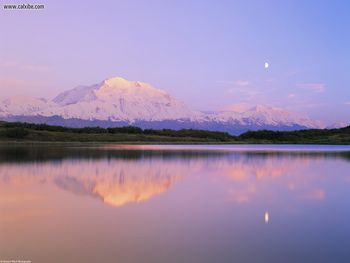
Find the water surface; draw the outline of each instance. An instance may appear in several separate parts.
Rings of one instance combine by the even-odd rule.
[[[0,151],[0,260],[30,260],[34,262],[350,262],[350,148],[346,146],[285,146],[252,145],[222,146],[144,146],[114,145],[92,146],[3,146]]]

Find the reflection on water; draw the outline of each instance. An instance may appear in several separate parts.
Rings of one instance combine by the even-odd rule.
[[[350,150],[345,147],[303,148],[267,148],[255,146],[246,148],[227,146],[159,146],[47,147],[1,146],[0,151],[0,229],[7,242],[0,242],[0,260],[26,258],[38,262],[93,262],[97,259],[122,262],[188,262],[265,262],[281,262],[298,262],[323,261],[331,258],[343,262],[350,258],[344,244],[350,244],[349,216],[350,178]],[[264,223],[271,225],[268,241],[260,222],[263,213]],[[316,245],[324,248],[322,257],[317,255]],[[28,240],[33,238],[41,247],[34,247]],[[280,250],[276,252],[273,246],[278,244]],[[55,238],[52,243],[48,242],[52,234]],[[271,224],[270,213],[275,215]],[[40,253],[41,249],[46,249],[48,253]],[[307,245],[306,240],[316,243]],[[31,231],[39,231],[37,236]]]
[[[269,223],[269,217],[270,217],[268,212],[265,212],[264,217],[264,219],[265,223]]]

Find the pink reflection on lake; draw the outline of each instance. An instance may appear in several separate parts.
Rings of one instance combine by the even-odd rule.
[[[116,258],[122,262],[178,262],[178,258],[172,257],[173,253],[181,253],[184,260],[201,262],[209,259],[214,260],[217,252],[224,256],[223,262],[251,260],[257,260],[249,251],[253,248],[260,259],[268,249],[271,261],[281,253],[293,255],[292,246],[306,249],[301,241],[318,242],[319,235],[337,240],[338,233],[347,233],[345,222],[350,218],[347,211],[349,194],[349,154],[343,153],[319,152],[315,151],[302,153],[293,151],[280,153],[262,151],[224,151],[197,146],[193,148],[176,146],[176,150],[171,146],[169,151],[163,146],[131,146],[108,146],[89,153],[87,147],[77,151],[67,149],[59,154],[48,149],[43,156],[40,148],[22,152],[0,152],[3,158],[0,164],[0,230],[3,238],[0,242],[0,254],[8,258],[18,257],[30,259],[34,262],[95,262],[99,260],[112,261]],[[274,251],[274,240],[280,240],[281,251]],[[334,247],[327,246],[322,248],[331,255]],[[313,250],[305,251],[314,259],[318,259]],[[337,208],[335,218],[331,218],[333,207]],[[333,236],[327,230],[331,226],[335,227]]]

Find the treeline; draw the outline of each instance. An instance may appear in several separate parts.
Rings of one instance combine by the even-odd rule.
[[[287,142],[294,143],[339,143],[350,144],[350,126],[345,127],[337,129],[313,129],[293,131],[275,131],[267,130],[253,131],[249,131],[240,135],[239,138],[243,140],[258,141],[267,141],[275,143],[283,143]]]
[[[130,126],[110,128],[93,127],[77,128],[72,128],[60,126],[53,126],[45,124],[38,124],[14,122],[0,122],[0,137],[12,139],[24,139],[36,141],[53,141],[57,140],[72,141],[122,141],[177,142],[209,142],[213,143],[217,142],[230,143],[294,143],[305,144],[309,143],[318,144],[350,144],[350,126],[338,129],[314,129],[294,131],[273,131],[269,130],[251,131],[246,132],[238,136],[234,136],[224,132],[202,130],[188,129],[177,130],[165,129],[158,130],[154,129],[142,129],[138,127]]]
[[[230,133],[203,130],[187,129],[178,130],[164,129],[159,130],[151,129],[142,129],[138,127],[130,126],[118,127],[110,128],[92,127],[76,128],[72,128],[60,126],[55,126],[44,124],[23,123],[17,122],[1,122],[0,127],[5,128],[5,136],[12,138],[23,138],[27,136],[30,130],[40,131],[59,132],[81,134],[125,134],[148,135],[164,136],[169,137],[183,138],[187,137],[220,141],[226,141],[235,139],[236,137],[229,134]]]

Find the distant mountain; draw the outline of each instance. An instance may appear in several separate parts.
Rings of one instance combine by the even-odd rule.
[[[349,123],[341,122],[337,122],[335,123],[334,123],[326,127],[328,129],[334,129],[343,128],[349,126]]]
[[[137,81],[129,81],[122,78],[116,77],[91,86],[80,86],[57,95],[53,100],[48,100],[29,97],[14,97],[3,101],[0,105],[0,119],[10,121],[22,121],[75,127],[94,126],[111,127],[116,126],[133,125],[145,128],[163,128],[176,129],[191,128],[224,131],[237,134],[250,130],[268,129],[275,130],[292,130],[308,128],[322,128],[322,124],[305,117],[300,116],[283,109],[264,105],[260,105],[242,110],[234,109],[207,113],[192,110],[182,102],[174,98],[164,91],[153,87],[149,84]]]

